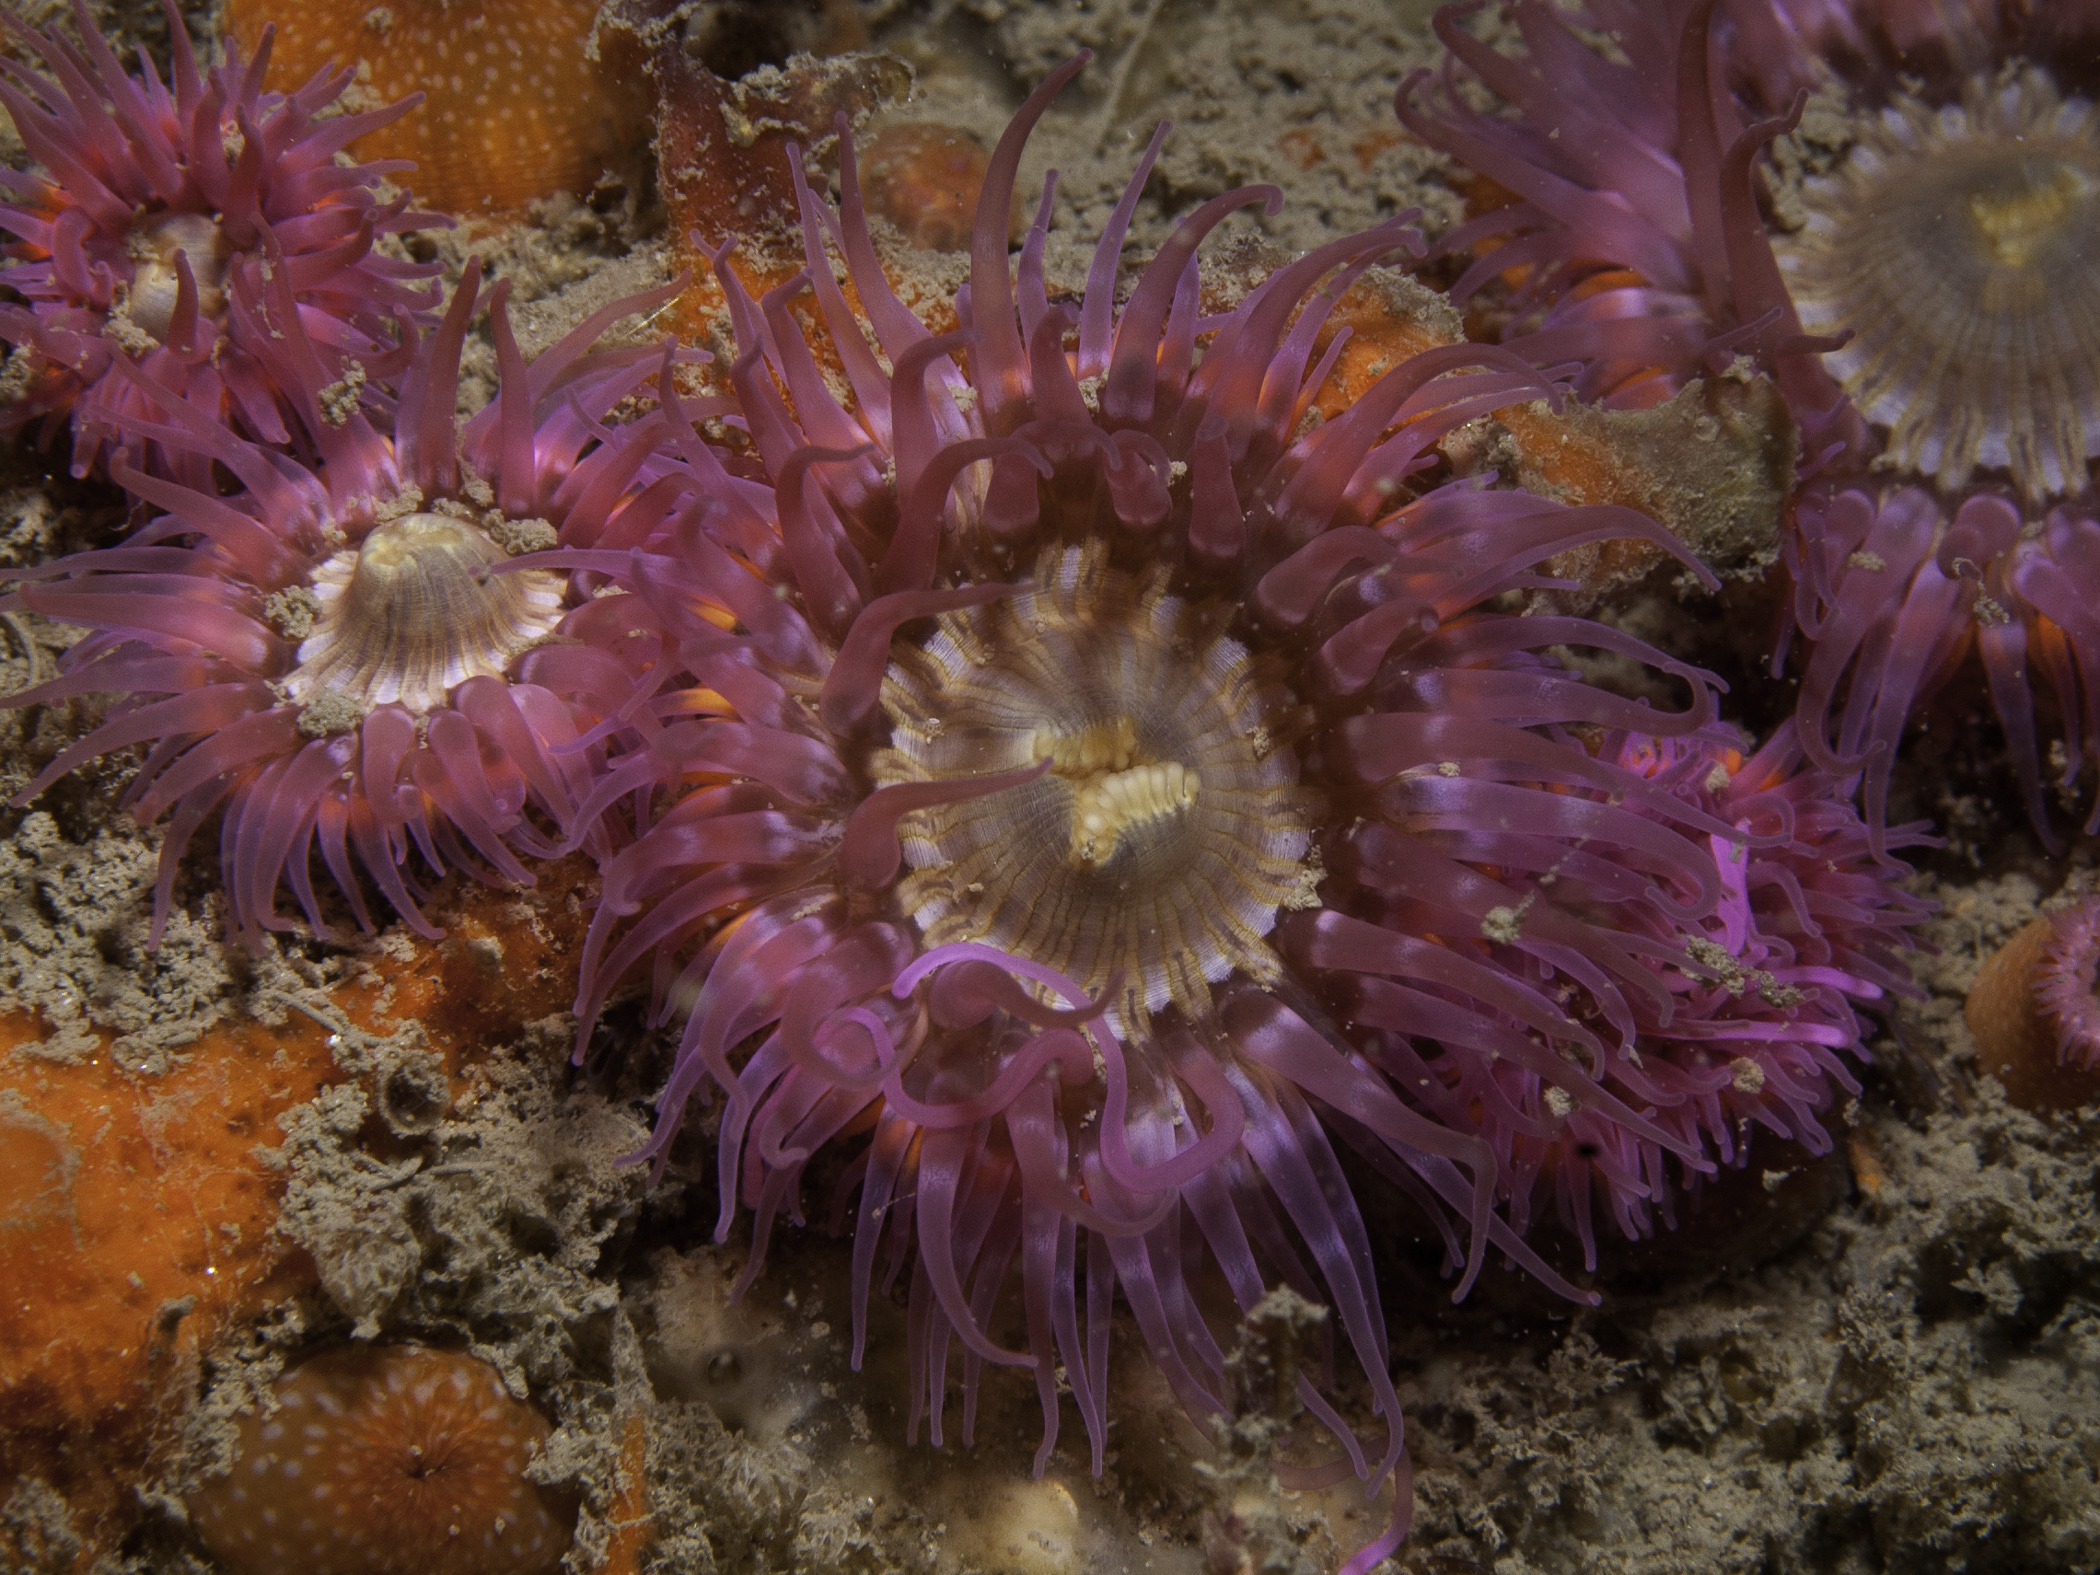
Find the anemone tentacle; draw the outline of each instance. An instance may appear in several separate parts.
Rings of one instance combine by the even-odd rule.
[[[1537,0],[1518,0],[1510,7],[1530,54],[1522,60],[1500,54],[1467,34],[1462,23],[1483,1],[1439,11],[1433,26],[1449,52],[1441,75],[1415,71],[1396,93],[1395,112],[1412,133],[1507,188],[1516,200],[1463,223],[1439,242],[1438,254],[1478,253],[1452,292],[1463,302],[1502,276],[1522,280],[1510,302],[1508,342],[1542,364],[1572,358],[1584,365],[1577,392],[1618,406],[1645,407],[1745,353],[1777,381],[1808,438],[1808,458],[1819,466],[1862,446],[1860,425],[1816,354],[1838,341],[1806,334],[1773,260],[1760,211],[1759,150],[1799,121],[1798,101],[1765,116],[1731,92],[1717,62],[1734,56],[1740,33],[1733,6],[1717,28],[1717,0],[1666,0],[1596,7],[1584,18],[1613,37],[1628,59],[1608,60],[1578,37],[1569,18]],[[1522,112],[1516,120],[1467,108],[1458,73],[1460,64]]]
[[[1555,886],[1559,901],[1660,964],[1650,977],[1669,994],[1666,1013],[1636,995],[1637,1031],[1626,1052],[1594,1060],[1598,1088],[1582,1093],[1562,1080],[1565,1068],[1528,1041],[1515,1014],[1490,1031],[1466,1024],[1426,1057],[1409,1040],[1450,1015],[1445,1005],[1379,979],[1360,983],[1350,1016],[1386,1033],[1376,1058],[1402,1085],[1432,1089],[1431,1109],[1457,1128],[1478,1127],[1497,1148],[1512,1229],[1526,1229],[1538,1190],[1550,1185],[1559,1216],[1596,1267],[1595,1215],[1603,1212],[1631,1240],[1677,1223],[1676,1188],[1665,1175],[1665,1157],[1677,1155],[1686,1185],[1747,1160],[1753,1124],[1823,1154],[1831,1140],[1817,1118],[1838,1091],[1860,1092],[1846,1059],[1865,1060],[1863,1009],[1918,992],[1899,956],[1931,904],[1902,892],[1884,850],[1928,841],[1916,825],[1876,838],[1849,802],[1849,778],[1805,766],[1802,739],[1790,722],[1747,760],[1727,727],[1668,738],[1618,731],[1597,744],[1597,776],[1577,782],[1556,771],[1564,791],[1618,805],[1629,815],[1704,830],[1723,888],[1718,902],[1694,914],[1660,915],[1622,852],[1585,846],[1561,856]],[[1495,948],[1509,972],[1586,1022],[1605,1015],[1582,1004],[1591,986],[1547,944]],[[1366,849],[1379,865],[1366,882],[1412,896],[1432,882],[1418,851],[1387,844]],[[1500,769],[1515,775],[1550,764],[1534,742]],[[1510,836],[1466,851],[1504,864]],[[1525,914],[1522,941],[1531,941],[1536,920]]]

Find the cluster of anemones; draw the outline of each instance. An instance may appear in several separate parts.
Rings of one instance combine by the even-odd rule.
[[[1045,286],[1050,187],[1013,264],[1008,219],[1023,145],[1077,60],[1031,95],[989,160],[955,332],[932,333],[888,287],[845,138],[836,208],[796,177],[807,269],[756,301],[715,254],[738,345],[728,401],[681,398],[672,348],[591,352],[602,329],[663,296],[609,306],[528,366],[474,266],[432,334],[401,318],[401,364],[376,421],[301,321],[294,277],[232,270],[227,319],[287,411],[290,453],[232,430],[113,348],[111,430],[174,458],[176,475],[114,474],[162,513],[126,543],[31,571],[16,603],[96,630],[26,702],[105,690],[123,698],[30,792],[94,756],[145,743],[129,804],[144,819],[171,812],[157,911],[164,917],[182,847],[214,814],[233,931],[260,946],[287,887],[314,931],[329,917],[315,856],[361,926],[374,891],[412,926],[435,875],[530,880],[525,859],[583,847],[604,870],[577,1006],[583,1030],[638,971],[681,1041],[647,1157],[666,1164],[688,1103],[719,1098],[720,1234],[753,1211],[748,1284],[820,1148],[860,1140],[832,1207],[852,1219],[855,1356],[875,1288],[906,1284],[913,1418],[942,1438],[949,1358],[960,1344],[966,1440],[986,1363],[1031,1370],[1053,1448],[1065,1381],[1101,1469],[1109,1428],[1108,1321],[1119,1294],[1178,1399],[1200,1423],[1230,1408],[1230,1363],[1197,1289],[1214,1270],[1246,1314],[1282,1284],[1329,1305],[1338,1337],[1296,1387],[1370,1488],[1397,1480],[1394,1524],[1349,1563],[1368,1570],[1406,1533],[1405,1451],[1371,1244],[1342,1163],[1346,1149],[1389,1176],[1436,1218],[1462,1296],[1493,1249],[1575,1298],[1522,1237],[1545,1177],[1587,1241],[1595,1191],[1628,1234],[1644,1233],[1682,1179],[1743,1162],[1753,1124],[1813,1143],[1912,917],[1833,776],[1799,772],[1790,735],[1746,763],[1716,728],[1716,680],[1600,623],[1510,611],[1569,548],[1634,536],[1706,573],[1653,521],[1440,476],[1439,438],[1500,406],[1562,395],[1524,355],[1460,344],[1395,364],[1329,422],[1307,419],[1343,345],[1328,313],[1367,268],[1418,248],[1402,217],[1289,262],[1224,309],[1205,299],[1197,251],[1228,216],[1281,195],[1250,187],[1203,204],[1127,282],[1119,253],[1162,139],[1154,139],[1068,300]],[[1663,711],[1584,682],[1554,653],[1573,646],[1645,666],[1686,701]],[[463,335],[486,305],[502,372],[496,401],[460,428],[453,413]],[[1346,1389],[1385,1431],[1367,1443],[1345,1418]]]
[[[1444,245],[1478,256],[1455,289],[1498,314],[1506,340],[1530,354],[1580,359],[1584,388],[1617,403],[1646,404],[1738,355],[1750,355],[1784,390],[1809,441],[1788,555],[1796,579],[1792,623],[1815,643],[1802,677],[1801,739],[1824,771],[1865,770],[1866,811],[1878,838],[1894,751],[1917,704],[1978,652],[2032,820],[2052,847],[2035,691],[2046,691],[2061,719],[2049,751],[2067,794],[2100,753],[2100,631],[2089,627],[2095,546],[2094,463],[2100,456],[2100,109],[2078,94],[2096,27],[2080,7],[1836,5],[1817,0],[1641,0],[1571,17],[1535,0],[1517,0],[1526,57],[1504,56],[1468,35],[1461,7],[1437,19],[1452,59],[1438,88],[1418,76],[1400,90],[1398,112],[1411,130],[1489,177],[1515,199],[1457,228]],[[1833,111],[1779,172],[1766,151],[1798,126],[1809,88]],[[1515,108],[1511,116],[1466,107],[1460,64]],[[1577,34],[1579,19],[1608,32],[1624,59],[1606,59]],[[1846,146],[1823,168],[1835,123]]]

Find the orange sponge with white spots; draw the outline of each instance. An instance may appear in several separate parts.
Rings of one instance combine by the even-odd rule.
[[[244,1419],[238,1456],[230,1475],[212,1479],[188,1501],[192,1520],[205,1546],[237,1575],[544,1575],[557,1567],[572,1538],[575,1504],[524,1477],[550,1431],[540,1412],[509,1397],[494,1367],[471,1357],[417,1347],[346,1348],[313,1358],[276,1384],[276,1410]]]
[[[464,215],[503,215],[559,191],[587,193],[605,168],[622,166],[647,143],[651,99],[636,62],[623,56],[619,38],[607,39],[605,58],[594,58],[588,47],[599,0],[336,0],[308,0],[291,7],[274,0],[227,0],[222,25],[247,50],[258,46],[266,23],[277,27],[268,85],[283,91],[326,67],[352,67],[371,96],[387,102],[418,90],[427,96],[420,110],[357,141],[356,154],[364,159],[410,158],[418,170],[399,179],[424,203]]]

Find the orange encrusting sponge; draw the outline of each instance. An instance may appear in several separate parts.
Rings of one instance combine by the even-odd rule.
[[[174,1052],[178,1064],[158,1074],[127,1070],[104,1044],[87,1059],[51,1060],[25,1048],[44,1038],[45,1025],[24,1013],[0,1016],[0,1501],[24,1478],[37,1478],[64,1496],[91,1547],[80,1567],[116,1545],[136,1516],[136,1493],[159,1449],[172,1441],[196,1389],[198,1355],[270,1305],[316,1286],[314,1264],[275,1232],[284,1178],[263,1154],[285,1141],[278,1117],[344,1079],[323,1021],[291,1008],[278,1026],[229,1016]],[[588,910],[588,861],[578,855],[548,867],[530,892],[467,891],[439,943],[413,939],[311,1002],[318,1015],[380,1036],[418,1020],[458,1094],[462,1072],[533,1022],[569,1005]]]
[[[43,1035],[37,1021],[17,1014],[0,1020],[0,1415],[0,1496],[17,1477],[38,1476],[69,1499],[78,1521],[105,1525],[122,1511],[167,1413],[180,1414],[180,1391],[193,1379],[196,1354],[245,1313],[313,1284],[313,1266],[273,1233],[281,1184],[255,1151],[283,1141],[275,1118],[338,1078],[324,1028],[298,1015],[276,1029],[248,1020],[218,1024],[185,1049],[185,1064],[158,1076],[125,1070],[104,1047],[89,1060],[48,1063],[20,1050]]]
[[[226,0],[221,27],[247,51],[255,49],[268,22],[278,26],[267,82],[274,90],[291,90],[325,67],[355,67],[375,103],[392,103],[417,90],[427,95],[420,109],[356,141],[351,152],[361,160],[409,158],[418,169],[398,179],[426,205],[465,216],[499,215],[558,192],[587,193],[608,166],[620,167],[648,134],[650,99],[633,61],[585,58],[598,0],[340,0],[305,0],[291,7],[274,0]]]

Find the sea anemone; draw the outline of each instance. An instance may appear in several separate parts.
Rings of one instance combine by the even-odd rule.
[[[2100,1000],[2095,1000],[2095,972],[2100,969],[2100,900],[2088,897],[2056,914],[2051,922],[2051,940],[2045,951],[2043,969],[2034,990],[2044,1016],[2058,1028],[2057,1064],[2077,1064],[2089,1069],[2100,1068]]]
[[[1674,1004],[1657,964],[1695,969],[1684,945],[1728,897],[1713,842],[1741,840],[1733,823],[1583,749],[1562,727],[1691,734],[1713,721],[1713,681],[1618,632],[1573,617],[1513,617],[1486,604],[1544,583],[1531,566],[1584,540],[1636,535],[1684,556],[1645,516],[1432,480],[1438,435],[1510,400],[1555,396],[1526,362],[1494,347],[1450,346],[1396,364],[1333,421],[1302,420],[1339,347],[1320,348],[1330,306],[1363,269],[1411,244],[1401,220],[1312,251],[1215,314],[1204,310],[1197,247],[1231,212],[1279,200],[1269,187],[1227,192],[1188,217],[1118,299],[1118,254],[1164,126],[1099,240],[1077,298],[1052,297],[1043,270],[1054,176],[1011,273],[1007,222],[1023,143],[1082,57],[1052,75],[1015,116],[988,162],[958,332],[934,336],[890,292],[867,232],[851,145],[843,149],[837,210],[798,181],[806,272],[754,302],[716,252],[741,352],[731,375],[771,488],[769,524],[701,496],[654,548],[553,555],[625,586],[656,610],[668,657],[624,714],[649,740],[616,760],[591,805],[642,805],[635,841],[608,860],[577,1008],[585,1033],[629,971],[648,965],[659,1019],[685,1022],[648,1157],[664,1165],[689,1102],[719,1096],[720,1237],[752,1209],[748,1286],[818,1151],[858,1135],[834,1208],[852,1227],[855,1360],[872,1290],[908,1272],[912,1415],[940,1439],[951,1343],[963,1345],[963,1437],[970,1436],[984,1363],[1032,1368],[1045,1418],[1039,1472],[1057,1438],[1061,1370],[1103,1466],[1109,1311],[1120,1288],[1155,1363],[1199,1423],[1224,1409],[1225,1351],[1198,1307],[1198,1281],[1213,1264],[1244,1314],[1278,1283],[1325,1302],[1386,1439],[1366,1449],[1309,1373],[1298,1392],[1374,1488],[1405,1460],[1370,1243],[1338,1150],[1385,1170],[1438,1218],[1463,1295],[1491,1244],[1573,1297],[1493,1208],[1499,1160],[1477,1131],[1452,1129],[1375,1059],[1397,1040],[1515,1061],[1578,1108],[1698,1167],[1698,1146],[1618,1098],[1601,1079]],[[1691,691],[1683,711],[1661,712],[1578,681],[1541,651],[1594,646],[1649,664]],[[1607,860],[1612,910],[1600,924],[1561,899]],[[1577,1021],[1538,979],[1581,980],[1595,1023]],[[1352,1024],[1346,1006],[1376,995],[1400,1027]],[[1368,1569],[1405,1534],[1406,1492],[1394,1527],[1348,1565]]]
[[[142,51],[139,77],[128,76],[78,0],[74,3],[82,46],[0,15],[0,26],[49,65],[48,78],[14,59],[0,59],[0,99],[41,173],[0,172],[0,227],[15,236],[2,282],[19,304],[0,304],[0,341],[12,346],[0,395],[0,431],[43,419],[47,438],[70,412],[75,474],[87,474],[108,444],[155,415],[160,401],[114,367],[128,356],[150,384],[231,421],[253,439],[283,444],[291,393],[274,379],[264,341],[281,324],[268,316],[248,324],[229,310],[233,281],[244,274],[287,279],[290,293],[268,292],[269,310],[292,312],[337,379],[376,386],[402,369],[400,325],[436,303],[417,283],[439,270],[379,255],[374,241],[441,221],[408,211],[408,196],[379,197],[381,181],[411,166],[337,159],[355,138],[409,113],[417,98],[360,114],[325,115],[351,85],[351,71],[322,71],[290,95],[262,92],[269,37],[248,62],[229,44],[225,64],[200,73],[181,15],[167,4],[172,72],[165,84]]]
[[[2100,633],[2089,610],[2100,530],[2091,510],[2093,468],[2100,437],[2100,111],[2061,94],[2043,69],[2024,63],[1968,81],[1936,107],[1901,87],[1858,130],[1859,139],[1834,174],[1804,184],[1805,224],[1779,242],[1782,271],[1811,327],[1856,326],[1856,337],[1826,358],[1877,437],[1876,480],[1831,477],[1797,505],[1795,619],[1815,643],[1805,659],[1801,713],[1808,740],[1825,764],[1865,759],[1869,814],[1879,817],[1905,718],[1974,651],[1978,653],[2030,820],[2053,849],[2034,690],[2049,690],[2062,732],[2050,749],[2067,796],[2100,748]],[[2098,799],[2085,829],[2100,827]]]
[[[574,1500],[539,1486],[524,1475],[549,1438],[548,1421],[533,1407],[511,1397],[495,1367],[467,1355],[411,1346],[346,1348],[313,1356],[277,1382],[266,1405],[244,1418],[231,1471],[208,1480],[187,1501],[200,1539],[233,1575],[272,1575],[295,1567],[319,1575],[384,1575],[411,1569],[422,1575],[547,1575],[558,1568],[573,1538]]]
[[[1501,337],[1541,362],[1573,358],[1583,364],[1578,392],[1626,408],[1657,404],[1690,380],[1747,354],[1780,384],[1817,458],[1832,444],[1857,443],[1856,424],[1815,353],[1835,342],[1807,337],[1774,263],[1759,206],[1757,158],[1764,145],[1794,128],[1801,106],[1761,117],[1732,94],[1716,69],[1715,0],[1622,0],[1576,15],[1611,37],[1624,59],[1606,59],[1577,33],[1571,17],[1536,0],[1518,0],[1509,7],[1530,53],[1522,60],[1503,55],[1468,33],[1461,23],[1483,5],[1476,0],[1439,11],[1433,26],[1450,53],[1434,93],[1425,93],[1433,73],[1417,70],[1397,90],[1396,113],[1412,133],[1497,183],[1515,199],[1463,223],[1439,241],[1438,254],[1478,253],[1452,290],[1461,305],[1496,282],[1513,283]],[[1467,108],[1459,64],[1520,111],[1512,118]]]
[[[1758,1126],[1819,1156],[1832,1148],[1818,1117],[1835,1095],[1861,1091],[1845,1059],[1864,1060],[1862,1006],[1917,992],[1899,955],[1932,905],[1900,889],[1901,869],[1881,859],[1850,799],[1852,783],[1804,765],[1796,729],[1788,722],[1748,760],[1726,727],[1673,738],[1621,732],[1598,741],[1597,759],[1617,780],[1570,790],[1597,799],[1613,792],[1633,812],[1651,814],[1667,799],[1678,814],[1728,828],[1708,841],[1724,890],[1714,909],[1667,932],[1654,931],[1655,913],[1642,902],[1626,908],[1610,852],[1590,847],[1569,854],[1555,879],[1555,899],[1599,927],[1680,946],[1689,961],[1658,964],[1655,978],[1669,994],[1629,993],[1639,1019],[1632,1055],[1598,1064],[1598,1082],[1675,1137],[1683,1187],[1695,1190],[1712,1165],[1746,1165]],[[1503,1160],[1511,1226],[1524,1230],[1539,1186],[1550,1181],[1560,1218],[1582,1241],[1588,1267],[1596,1267],[1593,1211],[1609,1214],[1629,1240],[1650,1235],[1656,1215],[1674,1229],[1677,1190],[1663,1173],[1668,1150],[1547,1083],[1514,1058],[1448,1048],[1426,1060],[1408,1046],[1409,1015],[1373,998],[1354,1017],[1394,1030],[1377,1058],[1401,1083],[1430,1089],[1427,1103],[1456,1128],[1477,1123]],[[1605,1032],[1579,978],[1529,956],[1514,970],[1524,983]],[[1925,841],[1912,826],[1890,834],[1890,847]]]
[[[625,633],[618,607],[546,568],[511,568],[508,558],[558,544],[639,543],[690,484],[661,458],[657,420],[608,429],[601,419],[649,374],[654,348],[586,354],[608,326],[674,296],[683,282],[606,306],[527,365],[508,326],[505,283],[487,293],[501,380],[496,399],[461,428],[454,415],[460,356],[482,272],[472,261],[436,333],[416,342],[402,381],[395,436],[382,437],[298,327],[284,275],[270,282],[284,337],[267,342],[247,277],[234,278],[233,319],[257,335],[258,363],[286,398],[317,468],[242,439],[178,399],[120,353],[112,371],[164,418],[122,414],[123,434],[217,466],[242,488],[226,497],[115,465],[115,479],[164,512],[124,543],[30,569],[9,603],[98,631],[66,653],[62,676],[7,700],[13,707],[102,691],[123,697],[104,723],[58,755],[16,801],[25,802],[83,762],[138,743],[151,746],[123,801],[143,823],[173,810],[162,853],[151,943],[158,944],[183,848],[209,815],[225,806],[218,843],[232,931],[251,946],[288,923],[275,908],[284,883],[317,933],[325,928],[310,869],[315,846],[360,927],[372,927],[358,867],[406,923],[431,936],[412,855],[434,876],[454,866],[488,881],[532,882],[518,855],[545,856],[588,836],[576,818],[599,757],[579,736],[600,719],[593,691],[623,696],[632,681],[616,650]]]
[[[1915,707],[1978,651],[2030,818],[2050,847],[2035,689],[2051,690],[2064,732],[2053,747],[2067,792],[2100,749],[2089,602],[2093,473],[2100,428],[2100,112],[2061,86],[2050,61],[2091,24],[2027,19],[2022,8],[1657,0],[1592,8],[1628,59],[1607,61],[1544,5],[1515,5],[1529,61],[1505,58],[1463,31],[1458,11],[1437,20],[1452,56],[1438,101],[1423,108],[1420,75],[1402,89],[1398,111],[1412,129],[1508,188],[1519,200],[1461,226],[1446,246],[1486,248],[1459,284],[1461,295],[1510,279],[1509,334],[1528,354],[1581,358],[1585,389],[1641,403],[1730,352],[1749,352],[1779,383],[1804,426],[1808,476],[1786,552],[1796,584],[1779,660],[1797,627],[1814,642],[1802,674],[1801,740],[1819,770],[1859,776],[1877,840],[1897,745]],[[1761,150],[1797,123],[1807,87],[1824,95],[1815,144],[1789,155],[1796,178],[1776,187]],[[1513,118],[1463,108],[1454,71],[1461,61],[1517,108]]]
[[[2036,1111],[2074,1110],[2100,1099],[2100,997],[2096,997],[2096,974],[2100,974],[2100,898],[2088,894],[2029,922],[1984,963],[1966,999],[1964,1015],[1975,1043],[1977,1068],[1998,1080],[2011,1103]]]
[[[1808,330],[1848,338],[1825,361],[1880,438],[1880,466],[1956,494],[1982,470],[2006,477],[2024,499],[2085,491],[2100,432],[2100,153],[2100,108],[2060,94],[2046,74],[2029,66],[2013,75],[1967,82],[1957,101],[1933,104],[1901,92],[1874,116],[1860,116],[1850,153],[1832,174],[1804,183],[1802,227],[1780,238],[1779,262],[1793,302]]]

